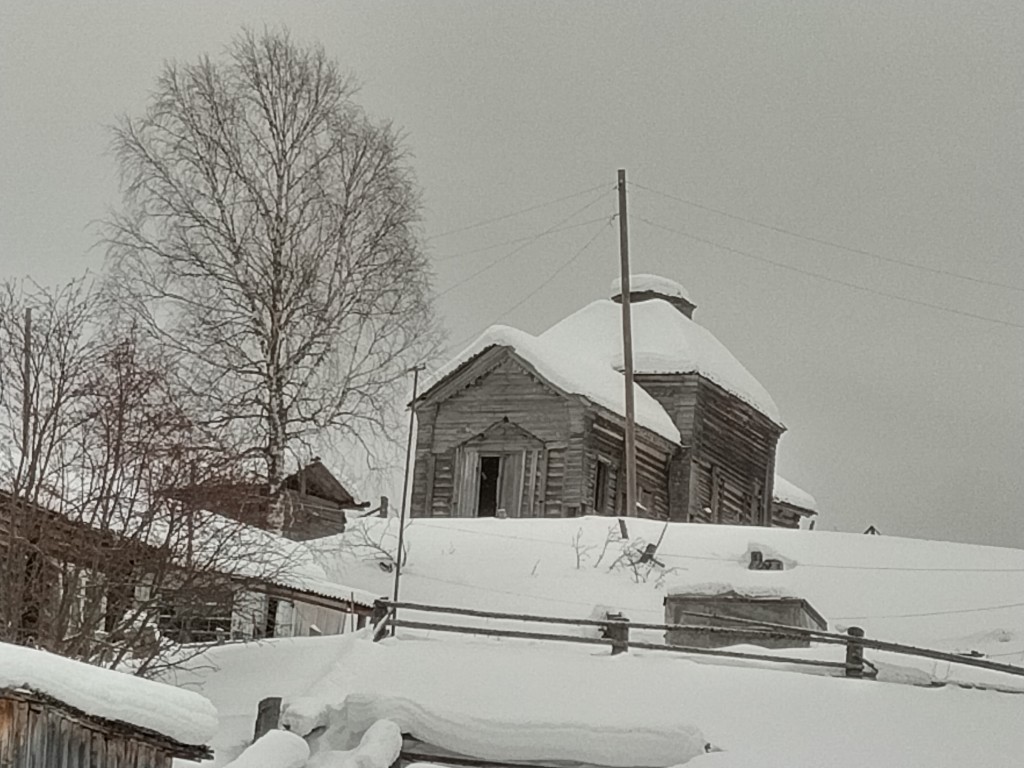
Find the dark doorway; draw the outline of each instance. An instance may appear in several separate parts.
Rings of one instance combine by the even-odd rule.
[[[500,466],[500,457],[494,456],[485,456],[480,459],[479,492],[477,513],[479,517],[492,517],[496,515],[498,497]]]

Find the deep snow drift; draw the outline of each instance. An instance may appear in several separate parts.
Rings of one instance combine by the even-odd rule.
[[[670,652],[637,651],[613,657],[607,648],[399,630],[399,636],[374,645],[361,634],[271,641],[216,649],[192,672],[178,672],[177,683],[198,688],[221,712],[216,764],[223,765],[242,750],[251,736],[258,700],[270,695],[286,698],[285,722],[298,734],[309,734],[313,757],[355,749],[368,728],[384,718],[425,741],[493,759],[579,760],[600,765],[667,766],[684,762],[710,768],[759,766],[1018,766],[1023,746],[1018,724],[1024,721],[1024,695],[928,684],[947,681],[1022,690],[1024,679],[961,666],[866,651],[881,670],[878,681],[851,681],[796,665],[718,660]],[[618,539],[618,522],[604,517],[554,520],[416,519],[405,530],[410,548],[401,586],[402,600],[494,610],[586,618],[616,609],[635,621],[663,622],[663,597],[671,591],[734,591],[750,594],[791,594],[807,599],[837,631],[856,623],[874,637],[950,650],[977,651],[1009,664],[1024,662],[1024,551],[828,532],[627,521],[628,542]],[[317,544],[317,564],[342,587],[388,596],[394,583],[360,541],[394,549],[398,521],[369,518],[351,523],[347,534]],[[640,571],[617,562],[625,546],[660,540],[657,558],[664,566]],[[774,652],[796,658],[842,660],[842,647],[819,646]],[[749,571],[747,567],[752,550],[783,561],[783,571]],[[405,612],[407,618],[467,624],[481,619]],[[553,631],[549,626],[488,622],[492,626]],[[638,639],[660,641],[658,633],[633,632]],[[704,754],[706,742],[726,751]]]

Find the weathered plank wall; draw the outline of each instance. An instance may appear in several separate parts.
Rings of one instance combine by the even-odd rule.
[[[662,405],[672,419],[680,433],[682,449],[671,457],[667,471],[668,519],[679,521],[700,520],[702,516],[693,517],[691,501],[691,460],[698,405],[699,376],[695,374],[640,374],[635,377],[636,382]]]
[[[691,519],[700,519],[706,507],[711,510],[711,521],[734,524],[771,525],[770,506],[772,498],[776,448],[781,429],[757,410],[716,385],[701,378],[695,414],[689,514]]]
[[[637,383],[662,404],[679,429],[684,449],[669,468],[670,503],[669,515],[671,520],[769,525],[772,519],[770,510],[776,447],[781,430],[761,413],[732,394],[696,374],[641,374],[636,377]]]
[[[625,478],[623,426],[603,417],[595,408],[588,418],[585,446],[586,476],[584,514],[623,515],[625,504]],[[642,509],[638,510],[638,515],[667,520],[669,513],[669,489],[668,485],[669,447],[666,440],[660,446],[641,430],[637,440],[637,504],[646,506],[646,512]],[[594,509],[598,464],[603,460],[608,468],[606,501],[603,509]]]
[[[8,690],[0,690],[0,765],[4,768],[171,768],[173,756],[199,760],[210,753],[205,748],[178,745],[156,734],[141,731],[133,733],[131,726],[95,720],[74,710],[27,692]]]
[[[582,437],[583,403],[556,393],[506,350],[496,349],[485,354],[457,376],[446,382],[419,405],[415,466],[410,509],[413,516],[447,516],[456,514],[460,495],[465,495],[461,447],[504,419],[540,440],[537,446],[513,446],[517,450],[539,450],[538,458],[524,457],[524,470],[523,498],[528,502],[532,484],[535,503],[522,506],[532,508],[534,514],[561,515],[566,505],[579,504],[582,484],[582,460],[577,456],[570,457],[571,448],[579,449],[570,436],[574,431]]]

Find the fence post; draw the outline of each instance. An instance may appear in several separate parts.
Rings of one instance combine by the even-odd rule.
[[[604,628],[604,636],[612,641],[611,645],[612,649],[612,655],[617,655],[628,651],[629,629],[629,619],[620,613],[607,613],[606,618],[608,622]]]
[[[864,664],[863,651],[864,647],[860,640],[865,634],[863,629],[855,626],[850,626],[847,631],[849,637],[846,647],[846,677],[861,678],[864,676]]]
[[[282,697],[269,697],[260,701],[258,705],[258,711],[255,725],[253,741],[257,740],[271,730],[277,727],[279,723],[282,701]]]
[[[374,628],[373,641],[376,642],[381,640],[389,634],[389,629],[387,621],[389,610],[386,599],[380,598],[374,600],[373,610],[371,616],[371,623]]]

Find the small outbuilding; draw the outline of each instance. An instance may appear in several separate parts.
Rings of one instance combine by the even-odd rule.
[[[800,629],[827,630],[827,622],[806,600],[775,588],[741,588],[723,584],[705,584],[671,589],[664,599],[665,623],[681,627],[666,631],[666,644],[703,648],[714,648],[744,644],[773,648],[807,647],[811,644],[808,638],[782,633],[774,634],[745,623],[751,621],[771,623]],[[729,627],[729,632],[711,631],[702,627]]]
[[[38,650],[0,643],[0,765],[7,768],[171,768],[174,757],[197,761],[212,757],[212,752],[206,745],[218,726],[215,708],[208,700],[198,694],[120,672],[103,669]]]

